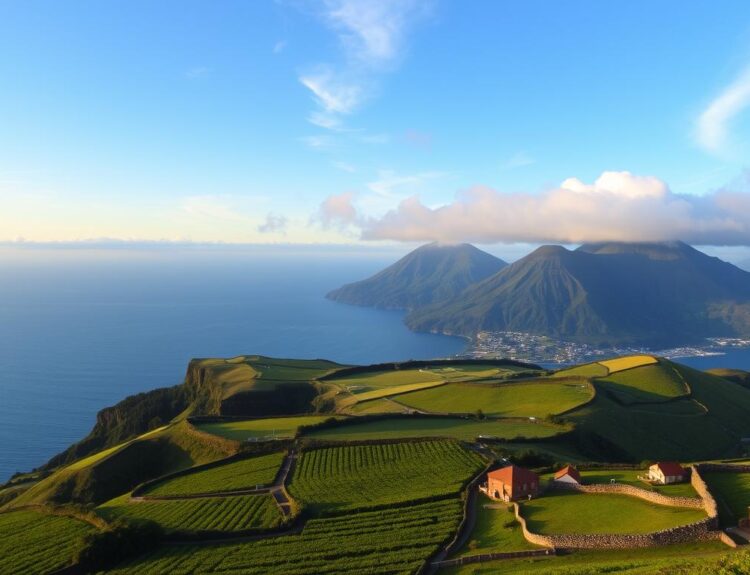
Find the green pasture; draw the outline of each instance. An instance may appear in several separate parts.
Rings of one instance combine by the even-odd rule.
[[[647,476],[648,470],[616,470],[596,469],[594,470],[584,470],[580,471],[584,484],[610,484],[611,479],[615,479],[616,483],[631,485],[648,491],[652,491],[660,493],[664,495],[676,497],[699,497],[688,480],[682,483],[664,485],[653,485],[637,478],[640,476]]]
[[[328,415],[321,416],[311,415],[309,416],[279,417],[263,419],[233,420],[211,423],[200,423],[195,426],[202,431],[233,440],[242,441],[250,439],[275,437],[280,438],[293,438],[300,426],[314,425],[332,417]]]
[[[490,553],[519,551],[540,548],[526,541],[510,506],[493,502],[482,496],[475,501],[476,522],[468,539],[455,555],[460,557]]]
[[[508,417],[543,417],[549,414],[555,414],[570,410],[590,400],[593,394],[593,386],[584,382],[545,382],[513,383],[497,385],[448,384],[440,387],[407,393],[396,398],[399,402],[419,410],[435,413],[473,413],[480,410],[486,415]]]
[[[272,484],[285,456],[282,452],[272,454],[242,459],[219,466],[197,471],[158,483],[146,492],[146,495],[180,495],[200,493],[222,492],[253,488],[259,485],[268,485]]]
[[[705,517],[705,513],[700,510],[656,505],[637,498],[622,495],[596,494],[551,491],[533,500],[521,503],[521,511],[527,522],[527,526],[530,531],[549,535],[558,534],[633,534],[648,533],[695,522]]]
[[[99,515],[110,521],[122,518],[134,520],[150,520],[158,523],[167,531],[215,531],[230,532],[254,529],[269,529],[278,526],[282,520],[281,514],[272,496],[267,494],[240,496],[202,498],[160,501],[145,501],[131,502],[127,494],[100,505],[96,510]]]
[[[609,374],[609,370],[604,366],[598,363],[589,363],[587,364],[579,365],[557,371],[550,376],[553,377],[562,377],[577,376],[593,378],[601,377],[605,377]]]
[[[94,527],[87,523],[73,518],[42,513],[26,510],[0,513],[0,573],[11,575],[40,575],[53,572],[72,563],[77,542],[83,535],[95,531]]]
[[[406,413],[408,409],[405,407],[387,399],[381,398],[363,402],[359,402],[353,405],[346,410],[347,413],[358,415],[381,413]]]
[[[621,402],[628,404],[639,402],[656,402],[668,400],[685,395],[689,391],[680,374],[668,364],[660,363],[652,365],[648,365],[614,373],[599,381],[599,385],[614,393]]]
[[[736,525],[740,518],[750,518],[750,473],[716,472],[703,472],[701,475],[708,485],[711,492],[714,496],[718,505],[722,523],[728,526]]]
[[[354,417],[350,423],[338,427],[311,432],[308,436],[316,439],[337,440],[370,440],[427,437],[446,437],[469,441],[474,441],[479,436],[510,440],[521,437],[528,438],[539,438],[552,437],[566,431],[566,427],[525,419],[483,419],[452,417],[405,417],[358,423]]]
[[[337,512],[379,505],[400,503],[412,500],[453,494],[459,491],[463,483],[483,468],[484,460],[476,453],[466,450],[454,441],[424,441],[383,444],[320,448],[302,452],[289,489],[292,496],[302,502],[306,508],[321,512]]]

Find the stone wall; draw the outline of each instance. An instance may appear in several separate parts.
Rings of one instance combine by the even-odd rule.
[[[718,471],[723,472],[746,473],[750,473],[750,465],[746,464],[717,463],[702,463],[697,465],[701,471]]]
[[[550,489],[566,490],[594,494],[619,494],[639,498],[655,504],[668,506],[692,508],[697,509],[705,509],[703,501],[696,497],[678,497],[670,496],[640,488],[631,485],[619,483],[615,484],[599,484],[583,485],[564,483],[556,481],[550,481]]]

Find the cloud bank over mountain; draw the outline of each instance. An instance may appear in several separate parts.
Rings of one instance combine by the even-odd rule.
[[[459,193],[451,203],[435,207],[426,206],[416,195],[408,198],[381,217],[355,216],[354,196],[338,197],[336,209],[329,212],[331,220],[338,218],[335,212],[346,215],[344,223],[354,223],[361,231],[362,240],[426,241],[496,243],[528,242],[533,243],[578,243],[600,241],[664,241],[678,239],[698,245],[750,245],[750,195],[747,191],[750,173],[730,186],[700,196],[673,193],[664,181],[652,176],[640,176],[623,171],[602,173],[593,183],[586,183],[577,178],[568,178],[557,187],[538,193],[504,193],[485,186],[476,186]],[[342,209],[341,200],[347,202],[347,209]]]

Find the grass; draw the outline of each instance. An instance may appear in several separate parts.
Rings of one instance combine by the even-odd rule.
[[[596,377],[606,377],[609,373],[609,369],[605,366],[599,363],[590,363],[559,370],[553,373],[551,377],[561,377],[578,376],[595,378]]]
[[[390,387],[430,382],[440,382],[444,381],[442,377],[431,372],[418,369],[409,369],[405,370],[391,370],[375,372],[369,372],[350,375],[340,378],[335,377],[328,379],[329,382],[334,383],[353,392],[360,391],[365,391]]]
[[[596,575],[608,573],[623,575],[706,575],[719,573],[716,563],[720,558],[737,556],[736,552],[728,552],[727,547],[720,542],[696,542],[690,543],[639,549],[635,553],[633,549],[617,550],[612,549],[598,551],[584,550],[555,556],[497,561],[479,564],[471,564],[456,568],[439,570],[441,575],[527,575],[532,572],[548,575]],[[735,575],[740,575],[741,571],[732,571]]]
[[[434,417],[428,418],[414,417],[412,418],[398,418],[367,422],[359,422],[355,420],[343,426],[311,432],[308,436],[318,439],[337,440],[370,440],[427,437],[446,437],[469,441],[474,441],[479,435],[502,439],[552,437],[567,430],[565,427],[548,424],[540,421],[487,419],[479,420],[471,418],[447,417]]]
[[[461,506],[457,498],[429,503],[309,521],[301,534],[246,542],[204,546],[177,545],[164,547],[145,556],[140,557],[113,572],[118,575],[160,575],[164,573],[201,573],[214,572],[230,575],[307,575],[326,573],[341,575],[409,574],[417,572],[430,555],[456,531],[461,517]]]
[[[668,364],[659,364],[635,368],[608,376],[605,380],[600,380],[600,384],[614,393],[620,401],[626,404],[638,402],[658,402],[679,397],[687,394],[689,390],[680,374]]]
[[[307,508],[322,513],[344,511],[379,505],[399,503],[417,499],[453,494],[458,492],[465,481],[482,469],[484,462],[479,455],[465,449],[453,441],[424,441],[385,444],[322,448],[303,452],[296,469],[289,490],[292,496],[302,501]]]
[[[445,382],[441,380],[434,381],[418,383],[414,383],[371,390],[361,393],[354,394],[356,401],[361,402],[384,397],[392,396],[424,389],[444,386]]]
[[[77,540],[84,535],[95,530],[91,525],[73,518],[46,514],[25,510],[0,513],[0,573],[25,575],[44,574],[52,572],[71,564]]]
[[[726,525],[736,525],[740,518],[750,518],[750,473],[714,472],[705,472],[701,475],[707,483],[711,492],[717,500],[722,523]]]
[[[638,479],[639,475],[643,476],[647,475],[647,470],[618,470],[597,469],[593,470],[579,470],[585,484],[610,484],[610,479],[615,479],[617,483],[631,485],[649,491],[657,492],[667,496],[680,497],[699,497],[693,488],[689,481],[681,483],[665,485],[652,485]],[[542,477],[551,478],[554,474],[549,474]]]
[[[648,355],[632,355],[597,362],[607,368],[610,374],[613,374],[621,371],[657,363],[658,361],[655,357]]]
[[[273,436],[277,438],[294,437],[297,431],[298,427],[317,424],[331,417],[327,416],[310,415],[306,416],[285,417],[217,422],[219,423],[203,423],[195,426],[202,431],[230,439],[240,441],[257,438],[265,438]]]
[[[567,383],[533,382],[496,385],[449,384],[436,388],[408,393],[397,398],[399,402],[420,410],[436,413],[473,413],[480,409],[485,415],[509,417],[543,417],[549,414],[555,414],[570,410],[590,400],[593,394],[593,387],[587,383]]]
[[[522,503],[522,514],[527,520],[527,526],[530,531],[545,534],[642,534],[692,523],[705,517],[705,513],[699,510],[655,505],[636,498],[621,495],[599,494],[586,494],[562,492],[548,492],[547,494],[529,502]]]
[[[123,518],[135,520],[143,519],[157,522],[168,531],[212,531],[231,532],[260,529],[268,529],[277,527],[283,519],[272,495],[257,495],[205,498],[163,501],[130,502],[127,494],[99,506],[96,510],[98,514],[108,520]]]
[[[348,414],[349,413],[361,415],[365,414],[384,413],[405,413],[409,409],[405,407],[387,399],[376,399],[365,402],[359,402],[347,409]]]
[[[139,436],[131,440],[100,451],[85,458],[77,461],[66,467],[70,471],[77,471],[89,467],[102,460],[108,456],[120,450],[133,442],[155,436],[164,430],[169,426],[162,426]]]
[[[458,551],[455,556],[468,556],[489,553],[519,551],[539,548],[525,540],[519,524],[516,520],[511,508],[505,505],[491,504],[482,496],[476,503],[476,523],[467,542]]]
[[[147,495],[180,495],[200,493],[223,492],[251,488],[261,485],[268,485],[272,484],[283,460],[284,454],[280,452],[272,454],[238,460],[220,466],[194,472],[161,482],[148,490]]]

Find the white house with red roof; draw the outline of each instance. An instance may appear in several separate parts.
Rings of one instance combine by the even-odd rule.
[[[582,478],[579,472],[573,465],[567,465],[555,473],[554,478],[554,482],[573,484],[579,485],[582,484]]]
[[[687,477],[687,472],[678,462],[657,462],[649,467],[648,478],[651,481],[662,484],[682,483]]]

